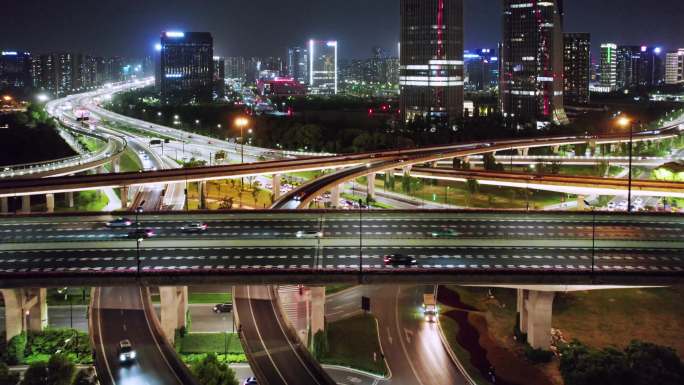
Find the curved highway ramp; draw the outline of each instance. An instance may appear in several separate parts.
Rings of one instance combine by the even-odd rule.
[[[302,344],[285,320],[279,310],[275,294],[271,286],[236,286],[234,296],[235,312],[238,322],[241,340],[250,363],[260,385],[335,385],[334,381],[330,378]]]
[[[104,287],[94,289],[90,324],[92,340],[95,351],[95,363],[102,385],[119,385],[134,384],[157,385],[197,385],[197,383],[165,338],[152,307],[147,290],[139,287]],[[126,365],[119,363],[118,343],[125,339],[129,339],[137,355],[134,363]]]

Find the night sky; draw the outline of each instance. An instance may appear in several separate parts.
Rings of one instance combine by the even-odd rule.
[[[340,42],[341,58],[369,58],[372,46],[381,46],[394,55],[399,34],[398,0],[179,0],[2,0],[2,15],[0,25],[0,48],[43,52],[59,50],[134,57],[150,54],[161,30],[209,31],[215,36],[215,54],[226,56],[284,56],[287,46],[300,45],[309,38],[336,39]],[[662,45],[666,49],[684,47],[684,0],[565,0],[566,13],[565,32],[591,32],[594,47],[605,41],[628,44]],[[465,0],[465,48],[495,47],[500,38],[501,20],[500,14],[501,0]]]

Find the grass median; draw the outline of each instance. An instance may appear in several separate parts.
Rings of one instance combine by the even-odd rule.
[[[361,315],[328,324],[327,329],[327,336],[328,348],[319,359],[321,363],[348,367],[380,375],[387,375],[387,369],[384,362],[381,358],[381,353],[376,320],[372,315]]]
[[[175,343],[176,350],[181,356],[184,362],[189,363],[200,360],[209,353],[215,353],[221,362],[242,363],[247,362],[246,357],[239,338],[237,334],[229,333],[190,333],[183,336],[177,336]]]

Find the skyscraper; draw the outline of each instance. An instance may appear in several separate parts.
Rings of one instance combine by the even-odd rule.
[[[22,93],[32,87],[31,76],[31,67],[32,61],[31,54],[27,52],[7,51],[0,51],[0,92],[10,91],[15,94]]]
[[[400,0],[401,31],[400,52],[400,64],[401,112],[404,123],[420,117],[431,122],[443,122],[462,117],[463,113],[463,93],[464,77],[463,46],[463,0]]]
[[[615,91],[617,88],[617,45],[612,43],[605,43],[601,45],[600,83],[601,85],[606,91]]]
[[[564,36],[564,104],[584,104],[589,103],[590,99],[589,87],[590,79],[590,33],[566,33]]]
[[[230,79],[240,79],[245,80],[247,76],[246,63],[246,59],[243,57],[227,57],[226,60],[226,77]]]
[[[213,59],[213,70],[214,92],[218,98],[223,98],[225,95],[225,73],[226,65],[224,57],[214,56]]]
[[[503,15],[503,39],[501,56],[500,95],[503,113],[507,116],[526,121],[565,123],[567,119],[563,103],[563,13],[562,0],[552,0],[541,2],[525,0],[504,0]]]
[[[616,54],[617,56],[617,70],[616,81],[618,89],[622,89],[629,88],[636,85],[637,72],[634,70],[638,68],[640,59],[640,46],[626,46],[622,45],[617,48]]]
[[[665,83],[669,85],[681,84],[684,83],[684,48],[681,48],[676,51],[668,52],[666,55]]]
[[[162,98],[167,101],[184,102],[193,100],[206,102],[211,100],[214,79],[213,72],[214,68],[213,61],[213,39],[210,33],[202,32],[184,32],[168,31],[161,34],[160,71],[161,82],[160,82]]]
[[[296,80],[302,84],[307,84],[309,80],[308,69],[309,71],[309,65],[308,50],[300,47],[293,47],[288,50],[288,61],[287,65],[288,69],[288,76]]]
[[[465,89],[471,91],[485,91],[497,87],[499,67],[498,64],[498,58],[494,50],[489,48],[484,48],[472,51],[465,51],[464,57],[465,67]]]
[[[338,93],[338,45],[337,41],[330,41],[310,40],[308,49],[309,55],[309,85],[313,94],[325,94],[329,95]]]

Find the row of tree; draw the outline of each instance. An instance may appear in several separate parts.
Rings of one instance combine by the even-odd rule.
[[[70,361],[66,355],[56,354],[51,356],[47,362],[34,362],[29,366],[21,380],[19,373],[10,371],[8,366],[4,363],[0,362],[0,385],[93,385],[98,384],[96,377],[93,371],[89,369],[84,369],[78,370],[72,361]]]

